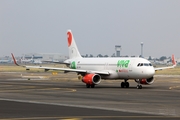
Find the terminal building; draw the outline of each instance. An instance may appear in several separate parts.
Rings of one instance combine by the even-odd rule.
[[[30,53],[22,55],[21,59],[31,59],[45,61],[49,61],[62,62],[70,57],[68,57],[68,56],[60,54],[61,53]]]

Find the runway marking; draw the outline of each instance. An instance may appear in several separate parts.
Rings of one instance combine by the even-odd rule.
[[[79,118],[75,117],[35,117],[21,118],[12,118],[0,119],[1,120],[44,120],[48,119],[46,120],[53,119],[66,120],[82,120],[82,119],[79,115]]]
[[[175,88],[180,88],[180,86],[173,86],[168,88],[170,89],[168,90],[177,89]]]
[[[168,81],[168,80],[165,82],[169,82],[180,83],[180,80],[178,79],[172,79]],[[157,80],[157,82],[164,82],[164,80]]]
[[[25,78],[13,78],[11,79],[6,79],[8,80],[21,81],[35,81],[40,80],[41,81],[45,80],[49,80],[49,78],[29,78],[31,79]]]
[[[117,118],[115,119],[122,118],[120,119],[125,118],[137,118],[135,119],[139,118],[144,119],[148,118],[155,119],[161,119],[159,118],[164,119],[176,119],[180,118],[180,117],[172,116],[74,116],[70,117],[64,116],[66,117],[35,117],[19,118],[14,118],[0,119],[1,120],[39,120],[44,119],[42,120],[51,119],[68,120],[76,120],[91,119],[101,119],[105,118],[103,119],[108,119],[108,118],[110,119]]]
[[[154,75],[154,77],[178,77],[179,79],[180,75]]]
[[[60,118],[60,120],[83,120],[80,118],[66,118],[64,119]]]
[[[21,78],[31,79],[32,78],[37,78],[41,79],[46,78],[50,78],[47,76],[39,76],[35,75],[27,76],[23,76],[21,73]]]
[[[76,92],[77,90],[76,89],[62,88],[36,88],[36,86],[29,86],[26,88],[27,87],[23,87],[26,89],[20,90],[15,89],[7,90],[0,90],[0,94],[2,92],[17,92],[21,91],[22,92],[27,91],[31,91],[36,90],[38,92],[37,90],[41,91],[42,90],[65,90],[63,91],[59,91],[62,92]]]
[[[52,105],[58,106],[73,107],[81,108],[94,109],[103,110],[118,111],[122,112],[135,113],[147,114],[152,115],[164,115],[162,116],[168,115],[164,113],[150,112],[142,111],[134,110],[130,110],[115,108],[101,107],[95,106],[79,105],[68,104],[58,103],[52,103],[46,102],[34,101],[24,100],[12,99],[0,98],[0,100],[9,101],[17,102],[28,103],[37,104]],[[167,114],[171,116],[176,116],[176,114],[170,115],[172,114]]]

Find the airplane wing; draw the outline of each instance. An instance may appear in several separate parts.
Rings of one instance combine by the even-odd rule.
[[[61,64],[70,65],[70,63],[61,62],[57,61],[44,60],[42,62],[50,63]]]
[[[176,67],[176,63],[174,55],[172,55],[172,60],[173,66],[164,67],[154,68],[156,72],[157,71],[159,70],[170,69]]]
[[[110,73],[106,71],[97,71],[85,70],[77,69],[63,68],[50,67],[36,66],[24,66],[22,66],[27,68],[25,69],[35,68],[40,69],[44,69],[45,71],[52,70],[64,71],[65,73],[70,72],[85,73],[94,73],[106,75],[109,75]]]
[[[107,71],[95,71],[91,70],[93,71],[89,70],[83,70],[77,69],[63,68],[50,67],[36,66],[26,66],[24,65],[22,66],[17,63],[13,54],[11,53],[13,60],[15,65],[19,66],[24,67],[27,69],[34,68],[40,69],[44,69],[46,71],[53,70],[64,71],[65,73],[70,72],[85,73],[94,73],[102,75],[109,75],[111,74]]]

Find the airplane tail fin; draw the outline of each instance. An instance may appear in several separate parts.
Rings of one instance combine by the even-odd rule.
[[[81,58],[82,56],[80,54],[76,44],[72,33],[70,29],[69,31],[68,29],[67,34],[68,47],[69,51],[69,56],[70,60],[72,58]]]
[[[15,65],[20,66],[16,61],[15,57],[14,56],[12,52],[11,54]]]
[[[176,63],[175,58],[173,53],[172,58],[173,67],[174,66],[176,66]]]

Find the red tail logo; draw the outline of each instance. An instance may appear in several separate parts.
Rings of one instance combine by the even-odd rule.
[[[176,65],[176,61],[175,60],[174,55],[172,55],[172,61],[173,65]]]
[[[67,34],[68,43],[68,47],[71,46],[72,40],[72,33],[68,31]]]
[[[18,66],[20,65],[18,64],[17,64],[16,60],[13,54],[11,53],[14,63],[15,64]]]

